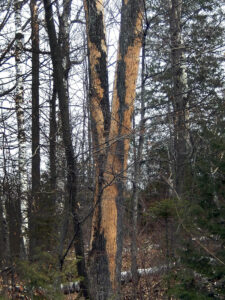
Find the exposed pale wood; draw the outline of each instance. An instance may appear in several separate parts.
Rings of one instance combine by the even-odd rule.
[[[142,2],[131,0],[123,2],[121,14],[121,25],[116,73],[115,77],[111,117],[109,114],[108,93],[107,68],[107,63],[103,3],[102,1],[94,1],[84,0],[87,25],[89,60],[90,86],[90,107],[92,119],[92,134],[95,153],[96,181],[94,200],[95,208],[92,225],[92,230],[91,249],[89,257],[90,270],[93,288],[93,299],[98,299],[100,290],[102,299],[107,299],[113,295],[117,299],[119,296],[122,244],[122,217],[123,187],[126,174],[130,135],[131,131],[131,120],[135,95],[136,82],[139,63],[139,54],[141,46],[142,26]]]
[[[109,138],[111,144],[106,163],[106,170],[104,176],[105,183],[112,183],[103,190],[102,203],[102,226],[101,230],[106,238],[106,249],[109,260],[110,279],[114,290],[117,290],[117,265],[122,263],[117,261],[118,249],[118,243],[123,243],[118,241],[118,235],[121,230],[118,226],[121,226],[121,211],[118,220],[118,210],[122,210],[123,188],[123,184],[126,173],[130,138],[131,128],[131,121],[135,96],[136,82],[139,63],[139,54],[141,46],[142,18],[142,13],[141,8],[136,17],[136,21],[134,25],[133,32],[130,32],[130,40],[125,51],[123,45],[126,33],[122,31],[122,25],[126,29],[126,25],[121,24],[120,42],[120,46],[118,54],[118,58],[113,98],[111,124]],[[127,14],[127,8],[122,8],[122,22],[126,23]],[[122,87],[121,82],[124,84]]]

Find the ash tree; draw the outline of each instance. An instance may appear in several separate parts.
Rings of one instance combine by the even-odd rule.
[[[139,54],[141,46],[143,9],[143,1],[127,0],[129,1],[122,1],[119,45],[113,93],[112,108],[110,112],[109,99],[107,64],[107,51],[104,18],[104,1],[84,1],[86,19],[88,46],[90,87],[89,91],[90,95],[90,103],[92,134],[94,154],[95,171],[94,214],[93,216],[89,258],[90,286],[90,294],[92,299],[108,299],[111,297],[120,298],[120,284],[122,249],[122,214],[124,186],[127,167],[131,122],[135,93],[139,62]]]

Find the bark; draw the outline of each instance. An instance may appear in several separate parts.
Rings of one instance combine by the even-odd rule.
[[[132,113],[133,113],[133,107],[141,44],[142,20],[142,2],[133,0],[127,1],[123,1],[121,16],[121,27],[119,41],[118,59],[114,85],[111,119],[109,115],[107,70],[106,65],[107,61],[104,20],[103,1],[84,1],[86,15],[89,57],[90,89],[90,105],[92,121],[92,132],[94,151],[96,151],[94,156],[96,168],[95,197],[95,209],[92,226],[91,250],[89,256],[91,295],[91,299],[108,299],[113,296],[116,300],[120,298],[120,287],[122,244],[122,213],[124,184],[126,174]],[[107,151],[105,146],[109,147]]]
[[[39,34],[38,13],[37,0],[31,0],[30,4],[31,16],[32,40],[32,195],[30,213],[30,257],[32,257],[34,253],[35,248],[41,246],[37,222],[37,215],[40,209],[40,135],[39,112]]]
[[[135,150],[134,173],[133,186],[132,205],[131,239],[131,269],[134,286],[135,291],[136,289],[136,285],[138,282],[138,275],[137,268],[138,270],[137,261],[137,243],[138,207],[138,200],[140,188],[141,176],[141,164],[143,149],[144,142],[145,122],[145,69],[146,43],[146,39],[147,33],[149,26],[148,22],[145,29],[143,33],[142,44],[142,55],[141,68],[142,66],[141,75],[141,117],[139,129],[139,138],[137,147],[137,153]]]
[[[78,216],[78,204],[76,200],[76,195],[77,189],[76,185],[77,181],[76,174],[76,163],[73,149],[70,122],[68,100],[68,95],[64,83],[64,75],[62,56],[61,50],[59,45],[57,39],[52,9],[52,5],[50,0],[44,0],[45,13],[45,17],[47,28],[50,45],[51,54],[53,66],[54,79],[58,95],[61,120],[62,123],[63,141],[65,148],[65,152],[67,164],[68,183],[68,191],[70,202],[72,206],[73,211],[74,231],[76,233],[75,246],[75,250],[78,261],[77,265],[78,275],[85,279],[84,280],[81,285],[81,288],[85,297],[89,296],[88,295],[88,288],[86,271],[84,253],[82,231],[79,221]]]
[[[24,257],[27,246],[28,246],[27,241],[26,232],[28,227],[27,222],[28,224],[27,216],[28,210],[27,191],[28,187],[27,176],[27,162],[26,143],[26,139],[24,123],[24,98],[23,79],[22,64],[23,42],[23,38],[24,38],[22,26],[21,15],[22,1],[18,0],[14,0],[15,22],[16,33],[15,38],[15,51],[16,73],[16,90],[15,99],[17,119],[18,131],[19,157],[19,186],[19,197],[21,205],[22,223],[22,230],[23,242],[21,246],[21,255]]]
[[[50,124],[49,137],[50,143],[49,148],[50,156],[49,154],[50,170],[50,211],[52,215],[53,219],[51,225],[51,229],[52,241],[51,248],[54,249],[55,243],[55,239],[56,235],[55,231],[57,227],[56,208],[56,204],[57,192],[56,194],[57,186],[57,179],[56,146],[57,127],[56,116],[56,98],[57,94],[55,84],[53,84],[53,88],[52,97],[50,100]]]
[[[56,88],[54,85],[53,90],[53,92],[52,97],[50,101],[50,130],[49,134],[50,144],[50,181],[51,191],[53,195],[52,197],[52,201],[55,201],[56,183],[56,137],[57,131],[56,112]]]
[[[59,42],[63,50],[62,53],[62,60],[64,72],[64,82],[65,88],[68,93],[68,77],[71,65],[70,60],[70,55],[69,50],[70,52],[69,41],[69,30],[70,24],[71,4],[71,0],[63,0],[63,12],[59,19],[60,20],[59,37]]]
[[[3,117],[2,123],[3,131],[2,149],[3,163],[3,169],[4,175],[2,183],[1,197],[2,209],[2,218],[3,224],[1,225],[2,231],[4,237],[4,241],[2,241],[1,247],[3,247],[1,251],[1,254],[4,262],[5,261],[8,265],[9,261],[10,255],[15,248],[14,247],[10,247],[9,239],[12,232],[10,232],[9,219],[8,217],[10,213],[7,206],[8,201],[7,200],[7,195],[9,192],[8,188],[9,186],[9,181],[8,179],[9,177],[7,169],[7,158],[5,147],[7,144],[6,129],[6,125]],[[13,234],[18,234],[19,243],[16,245],[16,249],[18,246],[18,251],[15,252],[19,255],[16,257],[19,257],[20,251],[20,247],[21,241],[20,243],[21,235],[21,213],[20,206],[18,205],[19,207],[14,218],[19,220],[18,228],[14,228]],[[18,198],[14,198],[14,203],[19,203]],[[17,241],[17,237],[16,235],[16,239]]]
[[[69,102],[69,100],[68,77],[70,68],[69,41],[69,22],[71,10],[71,0],[64,0],[63,3],[63,11],[61,17],[59,13],[59,43],[62,50],[62,56],[63,78],[63,83],[67,98]],[[61,226],[60,234],[59,253],[59,257],[62,258],[63,256],[63,248],[66,237],[68,230],[69,222],[70,218],[70,214],[72,210],[72,204],[69,198],[68,193],[64,198],[64,205],[63,218]],[[62,271],[63,264],[64,262],[61,258],[60,267]],[[69,182],[69,177],[68,180]]]
[[[3,199],[4,199],[2,194],[1,192],[0,199],[0,268],[1,268],[6,265],[7,257],[7,233],[7,224],[6,222],[4,208],[5,204]]]
[[[170,25],[171,47],[171,59],[172,75],[173,83],[172,100],[174,115],[173,121],[174,123],[174,139],[175,161],[175,189],[179,195],[183,195],[185,188],[185,183],[187,175],[187,171],[188,157],[187,153],[188,149],[187,147],[188,143],[188,130],[187,126],[188,110],[187,103],[188,105],[188,92],[187,77],[185,57],[184,51],[185,49],[182,39],[182,24],[181,20],[182,14],[182,0],[170,0]]]
[[[216,173],[218,172],[219,168],[220,167],[215,168],[214,169],[212,165],[210,168],[210,175],[212,183],[213,193],[213,201],[215,205],[219,212],[220,210],[221,212],[221,204],[218,195],[216,183],[217,183]],[[222,225],[225,221],[224,218],[220,215],[219,218]],[[220,156],[220,159],[223,159],[224,153],[223,151]]]
[[[108,138],[110,122],[109,95],[108,90],[107,58],[105,30],[103,6],[102,1],[84,1],[85,12],[86,16],[86,21],[88,44],[89,70],[89,79],[90,83],[89,94],[89,107],[91,114],[91,125],[94,157],[95,169],[95,181],[94,204],[95,208],[93,218],[91,240],[92,242],[95,232],[95,228],[97,228],[100,211],[100,203],[98,200],[103,184],[103,176],[106,153],[106,142]]]
[[[18,196],[15,192],[11,190],[11,185],[12,183],[7,180],[4,185],[4,192],[3,192],[5,199],[6,216],[6,220],[8,225],[9,237],[9,247],[10,253],[11,263],[13,263],[18,260],[21,256],[21,246],[22,242],[21,227],[21,210],[20,202]]]

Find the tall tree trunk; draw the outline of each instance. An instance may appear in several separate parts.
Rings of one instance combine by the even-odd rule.
[[[49,149],[50,155],[49,153],[50,171],[50,204],[50,208],[53,219],[51,223],[51,228],[52,242],[50,246],[51,250],[52,248],[54,249],[56,237],[56,233],[55,231],[57,227],[56,224],[57,221],[56,216],[56,204],[57,192],[56,194],[57,186],[57,173],[56,152],[56,141],[57,131],[56,110],[56,103],[57,93],[55,85],[55,83],[53,83],[53,87],[52,96],[50,100],[50,125],[49,136],[50,144]]]
[[[101,209],[101,196],[104,184],[104,172],[106,157],[106,144],[108,139],[110,122],[110,116],[107,67],[107,55],[105,29],[103,5],[102,1],[90,1],[88,0],[84,2],[86,21],[88,44],[89,70],[89,80],[90,84],[89,93],[89,104],[91,119],[91,124],[95,170],[95,180],[94,203],[94,212],[92,222],[92,227],[89,258],[90,288],[91,299],[106,299],[110,286],[107,262],[105,250],[105,242],[102,238],[100,230],[102,214]]]
[[[62,50],[63,48],[62,55],[63,78],[63,82],[67,97],[68,101],[70,101],[69,100],[68,77],[70,68],[70,60],[69,49],[70,51],[69,42],[69,24],[71,9],[71,0],[63,0],[63,11],[61,17],[59,13],[59,43]],[[62,258],[63,256],[64,243],[67,235],[70,217],[70,216],[72,209],[72,203],[69,195],[67,194],[64,198],[64,203],[63,218],[61,226],[60,234],[59,253],[59,257]],[[64,260],[60,260],[60,268],[62,269]],[[68,180],[69,182],[69,178],[68,176]]]
[[[133,293],[135,298],[136,289],[137,291],[136,286],[138,282],[138,277],[137,254],[137,242],[138,208],[138,200],[140,188],[141,176],[141,163],[144,143],[145,121],[145,67],[146,61],[145,63],[146,53],[146,40],[147,32],[149,27],[149,23],[147,23],[145,29],[143,33],[142,41],[142,45],[141,78],[141,119],[139,125],[139,138],[137,147],[137,151],[135,151],[134,171],[133,186],[133,193],[131,201],[132,201],[132,210],[131,233],[131,266],[132,280],[134,287]]]
[[[86,15],[89,57],[90,89],[90,104],[92,123],[92,132],[95,155],[94,157],[96,166],[95,209],[92,226],[91,250],[89,256],[90,275],[91,295],[92,299],[108,299],[112,297],[116,299],[120,299],[120,284],[121,268],[122,246],[122,213],[124,185],[126,173],[129,145],[129,136],[131,133],[131,119],[132,115],[139,61],[139,54],[141,46],[142,20],[142,1],[137,1],[133,0],[123,1],[121,16],[121,25],[117,66],[115,78],[111,118],[111,124],[110,121],[108,98],[108,86],[106,62],[107,62],[107,55],[104,20],[103,1],[92,1],[86,0],[84,3]]]
[[[187,124],[188,110],[187,106],[188,98],[187,74],[186,70],[186,66],[184,50],[185,50],[182,40],[182,24],[181,20],[182,12],[182,0],[169,0],[170,8],[170,25],[171,47],[171,57],[172,77],[173,81],[172,100],[174,115],[173,121],[174,123],[174,139],[175,161],[175,187],[176,191],[179,195],[183,195],[185,187],[185,183],[187,174],[188,163],[187,159],[188,157],[187,153],[188,133]]]
[[[68,192],[70,200],[72,204],[73,211],[74,229],[76,235],[75,244],[75,250],[78,261],[77,263],[78,275],[84,279],[81,285],[83,292],[86,297],[88,296],[88,287],[84,253],[82,230],[79,222],[78,215],[78,204],[76,200],[76,195],[77,189],[76,185],[77,181],[76,174],[76,163],[73,149],[72,140],[72,134],[70,124],[69,112],[68,99],[68,95],[64,85],[64,73],[62,57],[60,46],[59,46],[56,34],[52,9],[52,4],[50,0],[44,0],[45,13],[45,17],[49,39],[50,45],[53,68],[54,78],[58,95],[59,101],[60,114],[61,118],[63,135],[63,140],[65,148],[65,153],[67,162],[68,182]]]
[[[16,33],[15,38],[15,50],[16,72],[16,92],[15,99],[17,119],[18,129],[19,158],[19,197],[21,205],[22,223],[22,230],[23,242],[21,246],[21,255],[24,256],[25,254],[25,248],[27,248],[27,240],[26,233],[28,225],[27,224],[28,222],[27,217],[28,209],[27,192],[28,188],[26,160],[27,159],[26,146],[26,139],[24,123],[24,94],[23,81],[22,62],[23,44],[23,40],[24,36],[23,34],[21,17],[22,1],[18,0],[14,0],[15,22]]]
[[[102,1],[95,1],[93,2],[88,0],[84,2],[86,21],[88,44],[89,70],[89,79],[90,83],[89,94],[89,107],[91,114],[91,127],[94,153],[95,171],[95,181],[94,204],[95,208],[92,223],[91,244],[95,234],[95,228],[97,228],[100,211],[100,203],[98,200],[100,192],[101,194],[103,183],[103,177],[106,154],[106,143],[109,134],[110,118],[109,98],[108,87],[107,60],[107,55],[105,31],[104,14]]]
[[[54,84],[53,89],[52,97],[50,101],[50,129],[49,133],[50,147],[50,159],[49,157],[50,163],[50,184],[52,196],[52,202],[55,202],[56,192],[56,176],[57,178],[56,169],[56,137],[57,131],[56,112],[56,96],[57,94],[55,85]]]
[[[8,194],[9,196],[9,177],[7,169],[7,145],[6,126],[4,118],[2,118],[3,136],[2,144],[3,168],[4,175],[2,183],[1,197],[3,214],[3,220],[5,224],[5,231],[3,226],[2,231],[6,233],[6,238],[2,245],[4,247],[4,251],[2,252],[3,257],[5,257],[6,263],[9,263],[10,257],[11,256],[13,262],[15,258],[19,258],[20,253],[21,237],[22,239],[21,232],[21,209],[18,197],[14,197],[14,206],[10,204]],[[11,213],[11,208],[15,214],[13,218],[9,217]],[[15,246],[11,243],[13,235],[14,236]],[[18,210],[14,211],[14,208],[17,204]],[[18,226],[14,227],[10,225],[13,223]],[[17,254],[13,258],[13,253]],[[3,254],[5,251],[5,256]]]
[[[40,242],[42,240],[39,236],[37,216],[39,212],[40,208],[40,135],[39,112],[39,34],[38,13],[37,0],[31,0],[30,4],[31,16],[32,40],[32,195],[30,211],[30,257],[32,258],[34,254],[35,248],[42,246]]]

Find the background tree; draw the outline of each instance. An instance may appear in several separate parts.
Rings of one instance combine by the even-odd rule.
[[[23,1],[14,0],[15,26],[16,30],[15,37],[15,51],[16,73],[16,85],[15,102],[17,118],[18,132],[18,139],[19,151],[18,155],[19,171],[18,169],[20,183],[19,186],[19,201],[21,205],[21,209],[18,209],[18,214],[21,214],[22,234],[20,244],[21,249],[19,254],[25,257],[28,245],[26,233],[28,220],[28,199],[27,195],[28,189],[28,183],[26,165],[27,164],[26,157],[27,157],[26,150],[26,140],[24,118],[24,94],[23,77],[22,64],[23,42],[24,36],[22,26],[22,22],[21,18]]]
[[[39,70],[40,66],[39,59],[39,34],[38,13],[37,0],[32,0],[30,4],[31,15],[32,43],[32,197],[30,207],[30,257],[32,257],[36,248],[41,247],[41,243],[38,236],[38,215],[40,208],[40,129],[39,106]]]
[[[153,207],[157,208],[157,214],[159,221],[169,212],[168,225],[164,228],[169,238],[166,246],[166,241],[160,245],[165,249],[164,259],[169,255],[171,261],[176,261],[176,266],[171,273],[176,280],[176,286],[171,287],[171,294],[181,298],[188,294],[187,289],[192,290],[188,297],[206,297],[213,293],[218,295],[212,284],[211,291],[207,293],[206,283],[211,281],[206,273],[212,268],[217,273],[216,268],[223,268],[223,251],[217,256],[221,259],[202,271],[201,255],[210,261],[216,253],[216,242],[209,243],[209,232],[213,232],[204,226],[209,211],[217,211],[218,215],[223,214],[223,209],[216,210],[212,193],[206,201],[206,196],[198,197],[200,190],[204,187],[198,183],[198,177],[202,177],[199,163],[211,161],[211,159],[205,160],[205,152],[209,153],[206,145],[212,142],[216,136],[212,139],[202,138],[202,132],[214,125],[215,120],[211,114],[219,116],[219,111],[224,111],[221,105],[223,85],[223,71],[220,67],[223,46],[222,37],[222,29],[219,25],[223,19],[220,4],[212,1],[202,3],[194,1],[190,1],[183,3],[180,13],[180,24],[173,24],[175,36],[182,34],[183,36],[178,47],[172,48],[171,37],[171,12],[179,8],[180,4],[174,5],[172,11],[168,2],[155,1],[151,3],[151,9],[156,12],[156,17],[152,19],[151,34],[147,39],[147,45],[151,45],[149,52],[149,62],[146,68],[149,75],[147,79],[146,92],[148,103],[146,113],[149,118],[145,137],[151,136],[149,145],[146,142],[146,163],[143,168],[148,174],[147,179],[146,194],[152,217]],[[175,188],[177,184],[170,178],[176,178],[177,161],[177,153],[175,149],[176,129],[174,121],[179,116],[178,109],[174,109],[173,96],[182,102],[186,98],[179,110],[183,111],[180,117],[185,125],[180,140],[186,141],[186,151],[181,151],[185,157],[180,165],[186,175],[178,177],[178,181],[182,180],[183,190],[179,192],[180,188]],[[185,85],[181,82],[174,86],[174,76],[182,76],[187,78]],[[212,29],[214,33],[212,39],[205,38]],[[210,220],[218,224],[220,217],[216,221],[210,212]],[[223,243],[223,234],[219,233],[219,243]],[[174,63],[174,55],[180,55],[180,59]],[[183,92],[175,92],[174,87],[183,89]],[[195,249],[193,257],[189,251]],[[219,197],[223,203],[223,195]],[[208,278],[205,284],[203,279]],[[177,18],[172,18],[173,23]],[[181,125],[178,130],[183,130]],[[177,52],[171,55],[171,51]],[[172,73],[176,69],[178,73]],[[184,117],[188,112],[188,118]],[[200,277],[196,278],[196,272]],[[184,261],[182,255],[186,256]],[[197,284],[199,278],[201,283]],[[179,16],[179,11],[175,16]],[[151,220],[149,225],[152,226]]]
[[[79,222],[78,215],[78,205],[76,197],[77,193],[76,178],[76,164],[72,142],[69,112],[68,103],[69,101],[67,92],[64,83],[64,73],[62,57],[62,49],[58,43],[55,28],[52,10],[52,6],[49,0],[44,1],[45,11],[45,16],[47,27],[50,45],[53,67],[54,74],[54,78],[58,95],[60,110],[62,126],[63,140],[65,149],[65,153],[67,162],[67,179],[69,200],[71,204],[73,217],[74,227],[74,233],[76,234],[75,247],[76,255],[79,259],[77,265],[79,277],[80,276],[84,278],[83,285],[83,292],[86,297],[88,294],[87,281],[87,277],[86,273],[83,243],[82,230]]]

